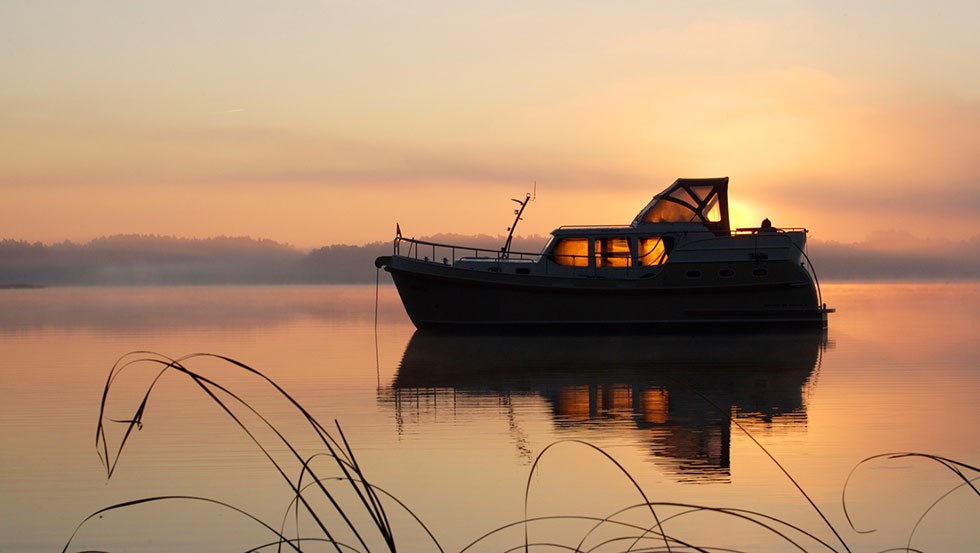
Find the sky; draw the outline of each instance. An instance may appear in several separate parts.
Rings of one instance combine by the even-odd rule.
[[[335,243],[359,244],[392,238],[396,221],[405,235],[506,233],[516,205],[509,200],[537,190],[517,233],[546,233],[559,224],[626,224],[657,193],[678,177],[729,176],[733,224],[753,227],[766,216],[777,226],[808,227],[813,238],[855,243],[881,231],[904,230],[919,238],[961,240],[980,234],[980,5],[974,1],[673,2],[632,0],[331,2],[172,1],[162,2],[9,0],[0,4],[0,239],[81,242],[112,234],[151,234],[204,238],[221,235],[266,238],[306,248]]]

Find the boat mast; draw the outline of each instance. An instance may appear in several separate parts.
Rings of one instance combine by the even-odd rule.
[[[518,223],[522,218],[523,212],[529,202],[534,200],[536,196],[536,181],[534,187],[534,197],[531,193],[527,193],[524,199],[520,200],[512,198],[512,201],[520,204],[520,208],[514,210],[515,216],[514,224],[507,229],[509,232],[505,244],[501,249],[501,258],[505,259],[508,258],[514,232]]]

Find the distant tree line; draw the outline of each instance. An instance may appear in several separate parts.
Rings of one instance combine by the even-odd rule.
[[[242,237],[220,237],[203,239],[134,235],[119,235],[99,239],[83,244],[66,242],[49,245],[12,240],[0,240],[0,286],[40,285],[264,284],[370,283],[375,281],[374,258],[392,253],[392,243],[387,241],[358,245],[331,245],[306,252],[278,242]],[[809,253],[822,280],[875,279],[934,279],[967,280],[980,278],[980,236],[957,243],[926,242],[896,233],[892,241],[878,239],[876,243],[852,244],[810,240]],[[503,236],[436,235],[422,239],[440,243],[459,243],[492,250],[499,249],[505,240]],[[538,252],[546,242],[546,236],[514,237],[513,251]]]
[[[375,257],[392,254],[392,241],[376,242],[363,245],[331,245],[307,252],[274,241],[239,237],[220,237],[205,239],[194,239],[160,236],[118,235],[99,239],[83,244],[68,242],[47,245],[13,240],[0,240],[0,286],[117,285],[226,284],[279,284],[364,283],[375,282]],[[498,250],[505,237],[438,235],[426,239],[437,242],[462,241],[477,247]],[[537,252],[546,240],[541,237],[515,239],[513,250],[531,246]]]
[[[237,283],[287,283],[295,281],[296,267],[305,255],[296,249],[268,240],[225,237],[202,239],[131,235],[120,235],[94,240],[85,244],[66,242],[49,245],[8,240],[0,241],[0,283],[11,284],[68,285],[208,284]]]

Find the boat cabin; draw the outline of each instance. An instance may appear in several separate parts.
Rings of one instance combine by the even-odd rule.
[[[731,235],[727,197],[728,177],[702,179],[678,179],[668,188],[655,196],[640,212],[629,226],[593,227],[564,226],[552,232],[553,239],[545,249],[548,261],[560,266],[606,268],[655,267],[666,262],[673,247],[682,241],[700,240]]]
[[[605,226],[563,226],[552,231],[550,240],[541,253],[511,253],[506,245],[499,252],[396,238],[396,255],[399,242],[405,241],[409,247],[407,256],[468,271],[537,276],[631,279],[646,279],[658,275],[666,264],[683,265],[685,273],[702,274],[705,264],[724,263],[719,270],[726,275],[734,270],[729,265],[737,262],[774,260],[790,260],[797,264],[805,245],[805,229],[741,229],[733,233],[730,227],[727,177],[714,178],[680,178],[653,198],[637,215],[629,225]],[[460,250],[473,253],[459,255]]]

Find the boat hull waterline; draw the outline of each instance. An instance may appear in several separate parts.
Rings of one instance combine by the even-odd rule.
[[[407,313],[415,326],[421,329],[438,329],[494,327],[579,327],[585,329],[624,329],[642,327],[694,325],[739,326],[758,325],[826,326],[828,309],[814,305],[812,283],[803,279],[761,283],[731,283],[701,286],[669,286],[650,281],[641,287],[627,282],[603,281],[562,282],[560,278],[539,277],[529,283],[527,277],[505,278],[511,275],[499,275],[489,278],[479,274],[463,274],[449,266],[398,258],[379,258],[379,262],[391,275]]]

